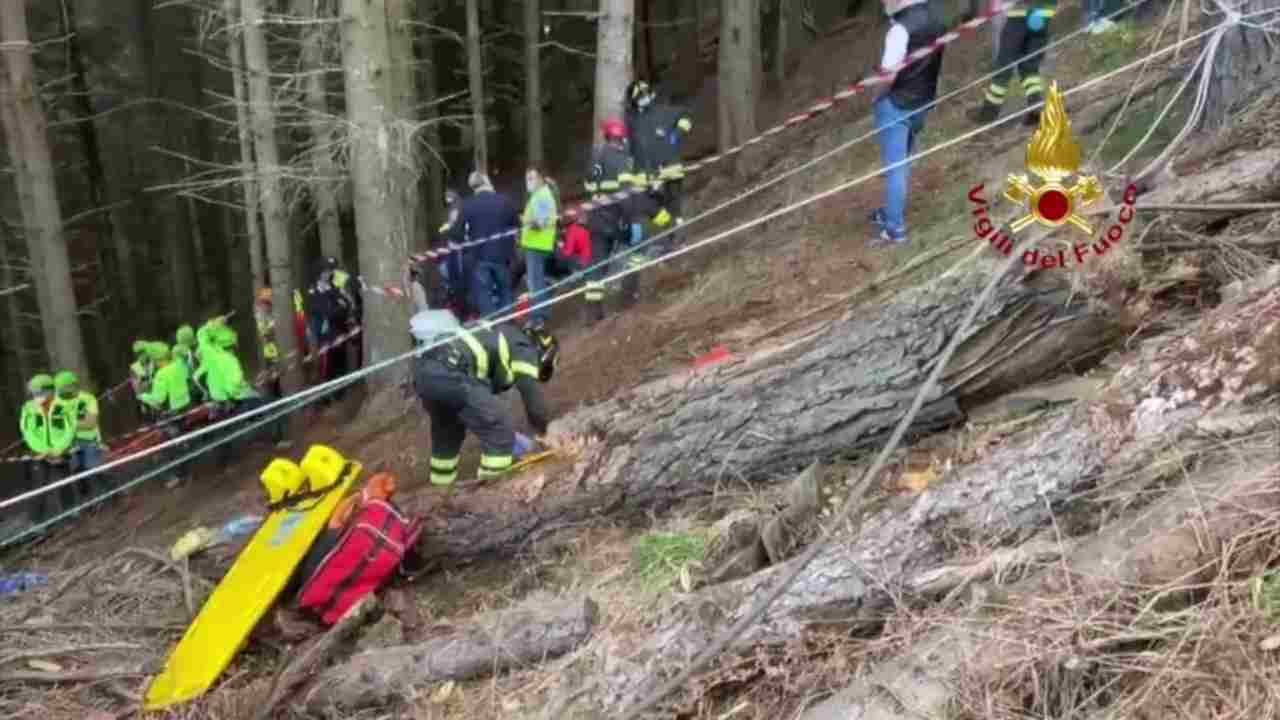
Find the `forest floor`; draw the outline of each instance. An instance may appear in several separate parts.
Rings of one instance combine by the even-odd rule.
[[[904,249],[868,250],[863,244],[873,231],[865,216],[880,203],[878,178],[796,213],[689,254],[642,274],[643,301],[588,329],[578,326],[576,300],[555,307],[551,326],[562,342],[561,368],[548,389],[556,414],[616,396],[621,391],[681,370],[718,345],[742,354],[802,317],[806,324],[849,309],[842,296],[922,254],[964,237],[971,241],[898,282],[923,283],[977,248],[966,212],[968,187],[1021,169],[1025,129],[1014,124],[930,156],[914,165],[909,219],[913,243]],[[681,569],[703,558],[715,522],[736,512],[776,505],[776,491],[730,486],[711,497],[656,517],[620,522],[605,518],[509,559],[442,571],[412,586],[409,593],[428,622],[460,622],[475,614],[512,604],[534,593],[588,593],[605,609],[611,633],[637,629],[678,594]],[[131,546],[163,553],[186,530],[260,512],[258,473],[274,452],[258,446],[225,468],[199,467],[195,481],[169,492],[156,481],[41,543],[11,556],[6,563],[60,575]],[[355,396],[298,424],[293,456],[313,443],[326,443],[372,467],[385,467],[400,475],[404,497],[436,495],[426,482],[427,419],[415,400],[394,387],[371,397]],[[870,129],[868,101],[863,97],[757,149],[732,171],[691,183],[687,206],[701,209]],[[533,717],[557,682],[555,669],[532,668],[496,678],[424,689],[403,718]],[[695,240],[879,167],[874,136],[831,160],[685,231]],[[774,120],[849,79],[849,69],[872,66],[878,47],[854,27],[806,48],[793,84],[762,115]],[[1125,26],[1124,31],[1101,37],[1084,35],[1053,53],[1044,73],[1067,88],[1140,55],[1155,26]],[[254,647],[228,673],[216,690],[174,717],[243,717],[259,698],[275,662],[272,647]],[[132,673],[90,689],[70,687],[44,698],[21,692],[0,704],[42,710],[41,717],[90,717],[88,708],[118,707],[140,687]],[[727,697],[705,709],[704,717],[765,718],[795,712],[800,699],[769,686],[758,693]],[[989,34],[984,31],[947,48],[942,93],[986,72],[990,59]],[[919,150],[970,129],[962,114],[981,97],[984,83],[932,111]],[[130,622],[182,623],[182,587],[168,581],[148,602],[96,615],[131,617]],[[1130,109],[1106,146],[1105,157],[1118,158],[1139,140],[1162,105],[1146,101]],[[1140,159],[1161,151],[1177,128],[1177,114],[1161,127]],[[172,629],[144,637],[159,658],[176,635]],[[461,476],[473,473],[478,451],[469,439]],[[166,601],[174,605],[146,622],[135,615],[141,607],[157,608]],[[1109,126],[1105,124],[1093,134],[1077,138],[1089,154]],[[1075,28],[1076,12],[1064,12],[1058,23]],[[881,490],[888,494],[914,491],[891,483]],[[559,468],[550,462],[527,472],[552,473]],[[976,441],[961,429],[947,441]],[[1066,105],[1073,116],[1085,103],[1072,99]],[[1122,93],[1129,85],[1122,77],[1113,83]],[[1009,107],[1022,109],[1015,92]]]

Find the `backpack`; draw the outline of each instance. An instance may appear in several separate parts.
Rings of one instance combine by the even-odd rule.
[[[326,625],[332,625],[363,597],[376,591],[390,579],[415,543],[422,528],[422,520],[410,522],[390,501],[375,499],[363,504],[356,512],[332,548],[324,556],[304,584],[298,596],[299,607],[317,614]]]

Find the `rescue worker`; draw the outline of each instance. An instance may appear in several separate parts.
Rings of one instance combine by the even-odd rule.
[[[531,167],[526,173],[526,187],[529,197],[522,218],[520,243],[525,252],[526,268],[529,293],[530,315],[528,326],[543,329],[550,313],[547,307],[535,307],[551,297],[546,291],[548,283],[548,266],[555,249],[558,210],[556,200],[550,184],[545,181],[541,171]]]
[[[681,141],[693,128],[691,116],[686,108],[659,99],[653,88],[645,80],[635,80],[628,86],[626,124],[637,170],[642,173],[655,189],[651,194],[660,209],[652,219],[655,226],[663,229],[673,221],[678,226],[683,223],[682,206],[682,193],[685,168],[680,158]],[[653,252],[661,256],[680,239],[672,236],[658,243]]]
[[[431,420],[431,484],[449,487],[457,477],[459,453],[468,430],[479,437],[482,453],[478,475],[484,481],[508,471],[516,458],[530,452],[536,446],[532,440],[516,432],[499,396],[514,386],[521,395],[529,422],[537,435],[544,435],[551,418],[539,384],[551,380],[558,357],[558,343],[549,333],[533,328],[522,330],[509,322],[492,328],[466,330],[449,311],[435,310],[417,314],[411,322],[411,333],[417,342],[430,345],[443,338],[453,339],[414,358],[414,387]]]
[[[437,261],[437,268],[440,274],[447,299],[445,304],[452,309],[458,317],[465,318],[469,315],[468,300],[468,275],[464,262],[464,252],[454,251],[446,254]],[[460,222],[462,198],[455,190],[447,190],[445,197],[446,221],[437,229],[436,248],[446,248],[451,240],[455,240],[458,236],[454,229]]]
[[[1038,72],[1044,57],[1043,51],[1049,42],[1049,25],[1056,12],[1058,0],[1032,0],[1008,11],[1000,38],[996,67],[1003,68],[992,80],[982,104],[969,112],[969,119],[976,124],[984,125],[995,121],[1000,115],[1006,99],[1009,83],[1015,69],[1020,77],[1024,97],[1028,107],[1043,102],[1044,81]],[[1039,125],[1040,109],[1026,113],[1023,120],[1025,126],[1034,127]]]
[[[264,287],[258,290],[255,306],[255,321],[265,366],[265,370],[268,374],[268,383],[273,396],[278,398],[283,396],[279,371],[280,363],[279,350],[275,336],[275,322],[272,301],[272,288]]]
[[[868,246],[907,245],[906,210],[909,192],[910,164],[904,161],[910,156],[917,134],[924,128],[925,109],[936,97],[943,52],[939,51],[894,73],[890,87],[872,102],[878,134],[881,162],[885,168],[883,205],[872,213],[871,220],[878,228],[878,233],[869,240]],[[883,5],[892,20],[886,35],[880,66],[882,71],[900,65],[911,52],[930,45],[947,30],[933,13],[927,0],[884,0]]]
[[[60,469],[66,461],[61,458],[74,442],[76,429],[73,419],[64,412],[55,413],[55,379],[50,375],[41,373],[31,378],[27,386],[30,399],[22,406],[19,423],[21,435],[29,452],[36,458],[25,463],[27,491],[42,487],[58,479],[61,475]],[[58,498],[68,508],[75,506],[74,487],[63,486],[55,497],[53,492],[42,493],[30,499],[27,506],[28,518],[34,524],[45,523],[59,512]]]
[[[596,266],[588,275],[584,297],[587,314],[586,324],[590,325],[604,318],[605,287],[602,281],[608,274],[607,260],[628,243],[634,204],[629,198],[618,202],[611,202],[591,211],[587,222],[592,238],[592,257]],[[594,154],[584,186],[594,202],[606,202],[608,194],[628,190],[645,190],[647,185],[643,177],[635,172],[634,160],[626,146],[627,128],[618,118],[610,118],[601,123],[605,142]],[[638,284],[638,277],[633,274],[623,278],[623,295],[634,300]]]
[[[66,453],[69,473],[74,474],[95,468],[104,462],[105,454],[99,422],[99,404],[94,394],[82,389],[77,375],[69,370],[63,370],[55,375],[55,390],[57,397],[54,403],[54,413],[64,412],[74,425],[74,437]],[[77,482],[80,496],[85,499],[107,492],[111,487],[102,474],[98,474]]]
[[[570,208],[564,212],[564,225],[561,239],[557,248],[556,258],[557,274],[564,278],[578,276],[590,267],[592,258],[591,235],[581,221],[577,208]],[[581,277],[574,277],[571,286],[576,287]]]
[[[191,400],[195,402],[202,402],[204,397],[201,388],[195,381],[195,372],[199,365],[197,351],[196,333],[190,325],[182,325],[175,334],[175,343],[172,349],[173,361],[182,364],[185,369],[188,380],[189,394]]]
[[[516,240],[521,221],[515,206],[505,194],[496,192],[488,175],[479,171],[471,173],[468,183],[474,194],[462,201],[458,221],[450,228],[450,241],[457,243],[484,241],[463,251],[463,261],[469,293],[468,308],[481,316],[489,316],[504,308],[508,308],[514,304],[513,281]]]
[[[319,365],[321,382],[326,382],[348,374],[347,356],[349,341],[330,346],[357,324],[359,315],[357,292],[359,280],[352,277],[340,268],[336,258],[324,257],[319,261],[315,281],[308,290],[307,314],[318,351],[328,347],[327,352],[322,352],[317,359]],[[320,404],[329,404],[337,401],[346,394],[344,389],[331,394],[320,400]]]
[[[154,370],[148,355],[149,340],[136,340],[131,347],[135,358],[130,367],[130,383],[139,411],[139,415],[145,422],[149,417],[149,412],[144,404],[137,398],[148,390]]]
[[[186,364],[179,357],[175,357],[172,350],[162,343],[156,343],[152,348],[152,358],[157,368],[151,390],[142,396],[141,400],[157,413],[169,418],[179,417],[189,409],[192,401],[190,392],[191,380]],[[176,467],[165,487],[172,489],[188,477],[187,473],[188,465],[184,464]],[[169,438],[178,437],[184,430],[178,422],[164,424],[163,429]],[[171,454],[178,457],[186,453],[186,447],[179,444]]]
[[[232,416],[252,410],[270,402],[259,394],[245,378],[242,366],[234,351],[238,341],[236,332],[230,327],[221,324],[210,331],[210,343],[201,349],[202,364],[210,399],[219,405],[224,413]],[[283,419],[270,423],[271,436],[277,447],[283,448],[291,444],[285,439]],[[229,456],[230,448],[224,444],[222,452],[224,458]],[[255,415],[251,422],[261,422],[264,418]]]

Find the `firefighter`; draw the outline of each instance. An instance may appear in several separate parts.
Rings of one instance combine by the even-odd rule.
[[[191,404],[191,379],[185,362],[174,355],[172,350],[161,342],[152,347],[152,358],[157,368],[151,390],[142,396],[141,400],[158,413],[170,418],[179,417],[188,410]],[[187,464],[177,466],[165,486],[171,490],[188,477]],[[184,430],[179,423],[173,422],[162,426],[168,438],[178,437]],[[171,455],[180,456],[186,453],[185,446],[179,444]]]
[[[307,314],[317,351],[334,342],[358,324],[360,313],[360,292],[362,287],[359,279],[351,276],[340,268],[336,258],[324,257],[319,262],[315,281],[308,290]],[[330,348],[318,357],[321,383],[346,375],[348,371],[347,355],[349,342],[345,341]],[[345,390],[340,390],[321,400],[321,404],[328,404],[338,400],[345,394]]]
[[[521,329],[510,322],[484,329],[464,330],[453,314],[443,309],[416,314],[411,323],[411,333],[416,341],[431,346],[444,337],[452,339],[415,357],[414,387],[431,419],[431,484],[449,487],[456,479],[460,450],[468,430],[479,437],[482,452],[478,477],[485,481],[506,472],[517,458],[535,449],[534,441],[514,431],[512,421],[498,396],[513,387],[520,392],[530,424],[538,435],[545,434],[551,417],[539,384],[551,380],[558,357],[558,343],[552,335],[536,328]]]
[[[76,424],[63,412],[56,412],[55,379],[47,374],[37,374],[29,380],[27,388],[30,398],[21,408],[20,423],[21,436],[34,459],[25,463],[27,491],[37,489],[57,479],[61,474],[60,469],[65,462],[64,455],[74,442]],[[28,518],[34,524],[42,524],[59,512],[58,500],[51,491],[31,498],[28,505]],[[65,486],[57,492],[63,503],[67,508],[75,506],[74,487]]]
[[[55,388],[56,396],[54,413],[63,412],[74,424],[74,435],[66,454],[69,472],[74,474],[95,468],[103,463],[105,454],[99,422],[99,405],[96,397],[91,393],[82,389],[77,375],[69,370],[63,370],[55,375]],[[77,482],[81,497],[86,498],[107,492],[110,488],[103,475],[96,475]]]
[[[1044,83],[1039,71],[1049,39],[1049,25],[1056,12],[1057,0],[1032,0],[1027,4],[1010,10],[1001,33],[996,67],[1003,69],[993,78],[982,105],[970,111],[969,118],[972,122],[983,125],[993,122],[1000,115],[1015,68],[1020,76],[1023,94],[1028,108],[1043,101]],[[1036,109],[1026,114],[1022,123],[1026,126],[1033,127],[1039,124],[1040,110]]]
[[[268,383],[274,397],[278,398],[283,396],[279,370],[280,363],[279,350],[276,340],[275,325],[272,301],[272,289],[268,287],[259,288],[256,298],[255,311],[255,321],[266,371],[269,375]]]
[[[588,275],[584,298],[587,311],[586,323],[589,325],[604,318],[605,289],[602,280],[608,273],[607,260],[628,243],[635,204],[630,198],[612,202],[589,212],[588,225],[592,239],[592,257],[597,266]],[[627,147],[627,130],[625,124],[617,118],[610,118],[601,123],[605,143],[595,152],[584,186],[594,202],[608,201],[607,194],[628,190],[647,190],[647,184],[644,177],[636,172],[634,160]],[[623,294],[629,300],[635,300],[638,278],[633,274],[623,279]]]
[[[664,228],[673,221],[678,226],[683,223],[682,206],[682,193],[685,168],[680,158],[681,141],[693,128],[691,115],[684,107],[660,100],[650,84],[643,80],[635,80],[628,86],[626,123],[637,169],[642,173],[655,189],[651,194],[659,209],[652,219],[657,228]],[[679,240],[672,237],[659,243],[654,253],[661,255]]]

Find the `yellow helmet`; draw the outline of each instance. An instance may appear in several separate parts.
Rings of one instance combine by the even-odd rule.
[[[260,478],[268,497],[269,504],[275,505],[303,489],[306,479],[305,473],[297,464],[290,460],[282,458],[275,458],[262,473]]]
[[[347,464],[346,459],[337,451],[330,447],[323,445],[313,445],[308,450],[301,463],[301,470],[304,474],[311,491],[319,491],[333,486],[338,483]]]

